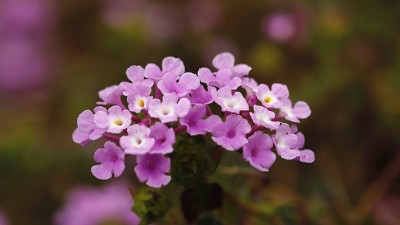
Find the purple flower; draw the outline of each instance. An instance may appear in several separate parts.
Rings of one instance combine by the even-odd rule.
[[[130,110],[133,112],[138,113],[145,109],[149,109],[148,108],[153,98],[150,96],[144,96],[132,94],[128,96],[127,101],[129,103],[128,106],[129,110]]]
[[[227,69],[231,71],[232,78],[233,77],[240,77],[240,78],[246,75],[248,75],[252,68],[245,64],[241,64],[235,65],[234,66],[235,60],[234,56],[230,53],[226,52],[222,53],[221,53],[214,57],[212,61],[213,66],[219,70],[223,69]]]
[[[259,85],[257,93],[256,92],[257,97],[265,107],[270,108],[278,108],[282,106],[283,105],[283,101],[287,99],[289,96],[289,92],[287,87],[288,86],[277,83],[276,83],[272,85],[271,90],[270,90],[268,86],[264,84]]]
[[[149,113],[151,117],[161,119],[159,120],[163,123],[173,122],[186,115],[189,111],[191,104],[190,102],[187,98],[183,98],[179,99],[178,95],[171,94],[167,94],[163,96],[163,100],[162,102],[158,99],[153,99],[149,107]]]
[[[287,41],[295,36],[296,32],[296,25],[294,19],[292,15],[288,13],[275,13],[266,17],[263,24],[264,32],[268,37],[275,41],[279,42],[283,42]]]
[[[136,124],[131,126],[127,129],[128,135],[126,136],[122,136],[120,140],[120,144],[123,149],[124,149],[126,154],[138,155],[142,155],[148,153],[151,149],[153,146],[155,142],[154,138],[151,138],[150,135],[151,130],[148,127],[141,125]]]
[[[198,72],[199,77],[202,82],[207,84],[209,86],[213,86],[219,88],[223,87],[227,87],[233,90],[237,89],[241,84],[241,79],[238,77],[233,77],[232,79],[231,72],[229,69],[221,69],[214,74],[215,73],[212,73],[210,69],[206,68],[200,68]]]
[[[104,129],[106,129],[106,132],[113,133],[120,133],[127,128],[128,128],[131,123],[132,114],[128,110],[124,110],[119,106],[112,106],[112,107],[107,110],[109,111],[97,111],[94,116],[94,121],[97,127]]]
[[[276,159],[276,155],[270,150],[273,146],[273,142],[269,135],[265,134],[261,131],[258,131],[248,138],[248,143],[243,146],[243,158],[251,164],[255,168],[261,171],[266,172],[270,170],[268,169],[272,166]]]
[[[295,158],[300,156],[300,152],[298,149],[298,140],[297,135],[293,134],[291,131],[291,129],[288,124],[282,123],[280,127],[276,130],[276,134],[272,136],[273,141],[276,147],[277,152],[283,159],[290,160],[295,159]]]
[[[113,86],[108,87],[98,92],[99,96],[102,101],[97,102],[97,104],[102,105],[108,105],[106,104],[115,105],[122,105],[121,99],[122,93],[123,90],[117,85],[113,85]]]
[[[132,66],[131,66],[126,70],[126,74],[129,80],[133,82],[141,81],[144,80],[145,72],[144,68],[140,66],[134,65]]]
[[[172,57],[167,57],[163,59],[162,64],[162,69],[161,69],[156,65],[151,63],[146,66],[145,69],[145,77],[151,79],[155,81],[157,81],[161,80],[166,73],[170,73],[175,76],[178,77],[184,73],[185,69],[183,62],[180,59]]]
[[[248,142],[246,135],[251,131],[251,127],[247,121],[238,115],[230,115],[226,117],[226,121],[215,126],[212,132],[212,139],[219,145],[230,151],[239,149]]]
[[[247,96],[248,97],[250,97],[254,95],[258,90],[258,83],[252,78],[247,77],[243,77],[241,86],[246,90]]]
[[[275,118],[275,113],[269,110],[262,106],[255,105],[254,108],[254,113],[251,113],[250,111],[250,115],[255,125],[263,126],[272,130],[274,130],[278,128],[280,124],[280,122],[272,121],[273,118]]]
[[[41,43],[36,43],[31,40],[18,37],[5,40],[1,40],[2,36],[1,31],[0,33],[0,94],[7,94],[20,93],[27,91],[37,89],[47,84],[50,77],[52,60],[48,56],[45,51],[46,47]],[[15,24],[9,23],[8,29],[12,29]],[[13,26],[9,25],[13,24]]]
[[[181,124],[186,126],[187,127],[187,131],[190,135],[194,136],[195,135],[204,134],[207,132],[211,132],[216,125],[220,123],[221,123],[221,119],[217,116],[216,115],[212,115],[206,119],[203,118],[206,114],[206,106],[204,105],[195,105],[189,112],[186,116],[180,119]]]
[[[5,214],[1,211],[0,212],[0,225],[8,225],[8,223],[9,225],[8,220]]]
[[[51,33],[54,27],[54,13],[52,1],[40,0],[1,0],[0,5],[0,95],[9,94],[12,96],[16,93],[20,94],[26,91],[41,88],[48,83],[53,65],[56,57],[51,58],[49,54],[53,44]]]
[[[240,113],[240,111],[248,111],[249,109],[248,102],[247,104],[246,100],[240,92],[235,92],[232,96],[232,92],[229,88],[225,87],[222,87],[224,88],[220,88],[217,92],[214,88],[211,93],[212,93],[214,97],[214,100],[217,104],[221,106],[223,112],[224,111],[225,112]]]
[[[297,126],[293,125],[292,125],[290,129],[291,129],[291,133],[294,133],[297,137],[297,143],[295,149],[297,149],[300,153],[300,155],[295,159],[301,162],[307,163],[311,163],[315,161],[315,156],[313,151],[309,149],[302,150],[304,146],[305,142],[305,138],[303,134],[300,132],[298,132],[298,130]]]
[[[78,117],[77,122],[78,127],[73,133],[73,140],[74,142],[82,145],[86,145],[91,140],[96,140],[100,138],[105,133],[106,129],[102,128],[100,128],[95,124],[94,120],[94,116],[93,112],[89,110],[85,110],[85,111],[81,113]],[[107,110],[103,107],[96,107],[94,110],[95,113],[100,112],[107,112]]]
[[[205,90],[205,88],[201,85],[199,85],[199,87],[189,93],[189,99],[192,104],[211,104],[214,100],[212,95],[210,91]]]
[[[173,151],[173,147],[172,146],[175,142],[175,133],[173,129],[168,127],[162,123],[158,122],[151,126],[150,129],[151,131],[149,136],[155,140],[155,141],[154,145],[150,151],[151,154],[167,154],[172,152]]]
[[[283,104],[280,109],[280,112],[287,120],[298,123],[301,121],[298,119],[304,119],[310,116],[311,115],[311,111],[307,103],[300,101],[296,102],[293,108],[292,107],[292,102],[288,99],[287,99],[283,101]]]
[[[62,209],[57,212],[54,218],[54,224],[59,225],[97,225],[109,222],[113,222],[119,224],[134,225],[138,225],[141,219],[134,213],[131,210],[134,204],[128,190],[128,185],[121,183],[112,183],[102,188],[84,187],[78,187],[74,189],[68,194],[66,203]]]
[[[125,155],[124,151],[113,142],[106,142],[103,148],[97,149],[94,155],[94,160],[101,165],[96,165],[91,168],[91,171],[94,176],[99,179],[104,180],[110,179],[114,175],[115,177],[119,177],[125,169],[125,165],[124,160]]]
[[[157,85],[160,90],[164,95],[168,93],[171,93],[176,95],[179,97],[183,97],[189,93],[189,92],[198,88],[200,84],[200,80],[199,79],[195,74],[191,73],[184,73],[179,77],[179,81],[177,83],[177,78],[178,78],[175,74],[171,73],[166,73],[163,78],[159,81]]]
[[[171,177],[165,174],[170,171],[171,160],[163,155],[161,154],[147,154],[142,156],[137,156],[137,164],[134,170],[138,178],[142,182],[146,182],[147,185],[151,187],[158,188],[162,186],[166,185],[171,181]]]
[[[126,96],[132,95],[137,96],[137,95],[141,96],[145,96],[147,97],[150,95],[152,86],[154,85],[154,81],[149,79],[144,79],[145,70],[140,66],[132,66],[127,69],[126,74],[128,78],[131,82],[122,82],[121,81],[120,86],[123,90],[123,94]]]

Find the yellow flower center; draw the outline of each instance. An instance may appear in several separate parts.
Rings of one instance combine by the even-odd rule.
[[[273,100],[272,99],[271,97],[265,97],[264,100],[264,102],[268,104],[269,103]]]
[[[120,119],[117,120],[116,121],[115,119],[114,124],[118,126],[122,126],[123,125],[123,121]]]
[[[145,102],[142,98],[140,101],[139,99],[138,105],[141,109],[142,108],[145,106]]]

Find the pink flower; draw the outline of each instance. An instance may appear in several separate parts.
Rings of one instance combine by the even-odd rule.
[[[166,185],[171,181],[171,177],[165,174],[170,172],[171,160],[163,155],[159,154],[147,154],[142,156],[137,156],[137,164],[134,170],[138,178],[142,182],[146,182],[147,185],[151,187],[158,188],[162,186]]]
[[[205,88],[201,85],[199,85],[199,87],[189,93],[189,97],[188,98],[192,104],[207,104],[205,105],[211,104],[214,100],[210,90],[205,90]]]
[[[283,104],[280,109],[280,112],[287,120],[298,123],[301,121],[298,119],[304,119],[310,116],[311,115],[311,111],[307,103],[300,101],[296,102],[296,103],[293,108],[292,106],[292,102],[288,99],[287,99],[283,101]]]
[[[97,104],[102,105],[108,105],[106,104],[115,105],[122,105],[121,99],[122,93],[123,90],[117,85],[113,85],[113,86],[108,87],[98,92],[99,96],[102,101],[98,102],[97,103]]]
[[[273,146],[273,142],[269,135],[265,134],[260,130],[249,137],[247,144],[243,146],[243,158],[251,164],[255,168],[261,171],[266,172],[270,170],[268,169],[272,166],[276,159],[276,155],[270,150]]]
[[[258,83],[252,78],[247,77],[243,77],[242,80],[242,85],[241,85],[246,91],[247,98],[248,97],[250,97],[258,91]]]
[[[289,13],[276,13],[266,17],[263,24],[264,32],[268,37],[275,41],[279,42],[283,42],[287,41],[295,36],[296,32],[296,25],[293,16]]]
[[[199,79],[195,74],[191,73],[184,73],[178,78],[175,74],[171,73],[168,73],[164,75],[163,79],[159,81],[157,85],[160,90],[163,94],[171,93],[174,94],[179,97],[183,97],[189,93],[189,92],[198,88],[200,84],[200,80]],[[177,79],[179,79],[178,83]]]
[[[138,225],[141,219],[133,212],[131,210],[134,204],[132,198],[129,193],[128,185],[121,183],[112,183],[102,188],[86,187],[77,187],[70,191],[67,197],[67,201],[62,209],[57,212],[54,218],[54,225],[96,225],[113,222],[117,224]]]
[[[138,155],[142,155],[148,153],[154,145],[155,141],[153,137],[152,139],[150,136],[151,129],[147,127],[142,125],[135,124],[135,125],[129,127],[127,131],[128,135],[126,136],[122,136],[120,140],[120,144],[123,149],[124,149],[126,154]]]
[[[106,132],[113,133],[120,133],[127,128],[128,128],[131,123],[132,114],[128,110],[124,110],[119,106],[113,106],[107,111],[97,111],[94,116],[94,122],[96,125],[98,127],[106,130]]]
[[[216,103],[221,106],[223,112],[241,113],[239,112],[241,111],[247,111],[250,109],[246,100],[240,92],[236,92],[235,91],[233,95],[232,92],[229,88],[225,87],[222,87],[224,88],[220,88],[217,92],[216,90],[212,91],[213,96]]]
[[[313,163],[315,160],[315,156],[313,151],[309,149],[302,150],[304,146],[305,142],[305,138],[303,134],[304,133],[298,132],[297,126],[293,125],[292,125],[290,129],[291,129],[291,133],[294,133],[297,137],[297,143],[295,147],[300,153],[300,155],[295,159],[301,162],[308,163]]]
[[[110,179],[114,175],[115,177],[119,177],[125,169],[125,165],[124,160],[125,155],[124,151],[120,148],[113,142],[105,142],[104,148],[100,148],[96,150],[94,157],[95,161],[101,165],[96,165],[91,168],[91,171],[94,176],[99,179],[104,180]]]
[[[189,112],[185,117],[181,118],[180,122],[181,124],[186,126],[188,134],[193,135],[191,136],[202,134],[204,135],[207,131],[208,132],[212,131],[217,124],[221,123],[221,119],[216,115],[212,115],[206,119],[203,118],[206,114],[206,106],[204,105],[195,105]]]
[[[262,106],[255,105],[254,108],[254,113],[251,113],[250,111],[250,115],[254,123],[254,124],[268,128],[272,130],[276,130],[279,127],[280,123],[281,122],[272,121],[273,118],[275,118],[275,113],[269,110]]]
[[[248,122],[239,115],[228,115],[225,122],[221,122],[220,124],[216,125],[212,131],[212,139],[219,145],[230,151],[237,150],[239,149],[248,142],[246,135],[251,131],[251,127]]]
[[[149,107],[149,113],[151,117],[161,119],[159,120],[163,123],[173,122],[186,115],[189,111],[191,105],[190,101],[186,98],[183,98],[179,99],[178,95],[171,94],[167,94],[163,96],[163,100],[162,102],[158,99],[154,99],[151,103]]]
[[[232,78],[233,77],[238,77],[240,78],[244,76],[248,75],[252,68],[245,64],[241,64],[235,65],[235,60],[234,56],[230,53],[226,52],[222,53],[221,53],[214,57],[212,61],[213,66],[217,69],[221,70],[222,69],[227,69],[231,71]]]
[[[131,82],[122,82],[121,81],[120,86],[123,90],[123,94],[126,96],[133,95],[149,96],[151,92],[151,89],[154,84],[154,80],[144,79],[145,71],[141,66],[137,66],[135,65],[130,67],[126,70],[126,74],[128,78]]]
[[[231,75],[231,71],[228,69],[221,69],[217,72],[215,74],[211,72],[211,70],[207,68],[200,68],[198,72],[198,75],[201,81],[209,86],[211,86],[219,88],[223,87],[227,87],[233,90],[237,89],[241,84],[241,79],[238,77],[232,77]]]
[[[8,225],[8,223],[9,225],[8,220],[5,214],[1,211],[0,212],[0,225]]]
[[[173,129],[172,128],[168,128],[165,124],[158,122],[151,126],[150,129],[151,131],[149,137],[154,138],[155,142],[151,150],[150,151],[151,154],[167,154],[172,152],[173,151],[173,147],[172,146],[175,142],[175,133]]]
[[[90,140],[96,140],[100,138],[105,133],[106,129],[98,127],[95,123],[94,120],[94,113],[89,110],[85,110],[85,111],[81,113],[78,117],[77,122],[78,127],[73,133],[73,140],[74,142],[79,144],[84,145],[88,144]],[[103,112],[107,112],[107,110],[103,107],[96,107],[94,110],[95,113],[102,111]]]
[[[166,73],[170,73],[175,76],[178,77],[184,73],[185,69],[183,62],[180,59],[172,57],[167,57],[163,59],[162,64],[162,69],[161,69],[156,65],[151,63],[146,66],[145,68],[145,72],[144,76],[155,81],[158,81],[162,79]]]
[[[291,132],[291,129],[288,124],[282,123],[280,127],[277,129],[276,134],[272,136],[273,141],[276,147],[277,152],[283,159],[290,160],[295,159],[295,158],[300,156],[300,152],[298,149],[298,139],[296,135]]]
[[[272,85],[271,90],[267,85],[263,84],[260,84],[256,93],[256,95],[259,100],[265,107],[270,108],[279,108],[283,105],[283,101],[285,101],[289,96],[289,92],[286,85],[278,84],[280,83],[276,83]]]

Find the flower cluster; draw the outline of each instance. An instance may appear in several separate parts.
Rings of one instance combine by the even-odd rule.
[[[186,72],[183,62],[179,58],[168,57],[163,60],[161,67],[151,63],[144,68],[136,65],[129,67],[126,72],[128,81],[104,89],[98,93],[101,101],[97,102],[98,106],[92,110],[86,110],[80,114],[77,121],[78,127],[73,134],[73,140],[82,145],[101,138],[108,140],[103,147],[95,151],[94,158],[98,164],[92,167],[92,174],[99,179],[107,179],[120,176],[125,168],[124,160],[126,156],[135,156],[137,163],[134,170],[139,180],[152,187],[160,187],[169,183],[171,178],[168,174],[171,167],[170,153],[174,151],[177,133],[185,132],[191,136],[208,134],[215,143],[229,151],[237,151],[242,153],[244,160],[248,161],[253,167],[261,171],[268,171],[276,159],[276,155],[272,150],[274,146],[277,154],[284,159],[310,163],[314,161],[314,153],[310,150],[302,150],[304,143],[304,136],[295,126],[287,123],[298,123],[312,114],[307,103],[300,101],[292,104],[287,86],[277,83],[270,85],[258,84],[254,79],[247,77],[252,68],[244,64],[235,64],[234,56],[229,53],[220,53],[213,60],[214,71],[208,68],[200,68],[197,74]]]

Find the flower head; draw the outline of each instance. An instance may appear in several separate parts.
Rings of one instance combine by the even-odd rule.
[[[146,182],[147,186],[158,188],[167,184],[171,181],[171,177],[165,174],[170,171],[171,160],[168,158],[160,154],[147,154],[145,155],[137,157],[137,164],[134,170],[138,178],[142,182]]]
[[[218,144],[226,149],[231,151],[240,149],[244,145],[248,142],[246,135],[251,131],[251,127],[248,122],[239,115],[228,115],[225,122],[221,122],[220,124],[216,125],[212,131],[212,139]]]
[[[255,168],[261,171],[265,172],[269,171],[269,169],[276,160],[276,155],[270,150],[273,146],[273,142],[269,135],[265,134],[259,131],[249,137],[247,144],[243,146],[243,158],[251,164]]]
[[[125,154],[122,149],[118,147],[115,143],[111,142],[105,142],[104,148],[100,148],[96,150],[94,157],[95,161],[101,165],[96,165],[91,168],[92,174],[97,178],[102,180],[106,180],[110,178],[114,175],[115,177],[119,177],[125,169],[125,165],[124,160]]]
[[[201,149],[204,143],[204,154],[212,154],[206,149],[215,146],[207,142],[212,141],[229,151],[238,151],[243,153],[243,158],[259,171],[268,171],[276,159],[276,155],[271,151],[274,146],[278,155],[285,159],[310,163],[315,160],[314,152],[308,149],[302,149],[304,145],[304,135],[294,126],[283,122],[299,122],[310,115],[311,111],[306,102],[299,101],[292,107],[287,86],[279,83],[272,84],[271,88],[265,84],[258,84],[253,78],[246,77],[252,68],[244,64],[235,65],[235,60],[232,54],[224,52],[218,55],[211,61],[218,71],[212,71],[205,67],[199,69],[197,75],[186,71],[183,63],[179,58],[167,57],[163,60],[161,68],[151,63],[144,68],[136,65],[129,67],[126,72],[129,82],[123,82],[100,91],[99,95],[102,101],[97,103],[111,105],[109,109],[97,106],[93,111],[85,110],[78,118],[78,127],[73,134],[73,140],[82,145],[102,137],[108,140],[103,147],[96,151],[94,157],[98,164],[92,167],[92,174],[102,180],[120,176],[125,167],[124,159],[126,154],[136,157],[137,164],[134,170],[139,180],[149,186],[158,188],[169,183],[171,178],[168,174],[175,159],[180,151],[180,143],[175,143],[182,140]],[[172,175],[180,169],[174,163]],[[178,133],[187,133],[177,138]],[[211,136],[211,140],[203,136]],[[242,96],[245,89],[246,97]],[[173,152],[176,145],[178,150]]]

